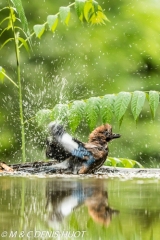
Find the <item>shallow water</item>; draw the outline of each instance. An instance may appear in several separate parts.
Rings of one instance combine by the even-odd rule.
[[[63,177],[37,177],[35,176],[21,177],[0,176],[0,239],[92,239],[113,239],[118,240],[125,239],[130,240],[134,239],[155,240],[159,239],[160,219],[160,180],[156,179],[143,179],[125,180],[116,178],[112,179],[103,179],[88,177],[89,178]]]

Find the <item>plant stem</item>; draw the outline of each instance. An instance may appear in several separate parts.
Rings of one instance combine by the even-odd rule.
[[[18,44],[19,44],[18,38],[19,34],[17,33],[16,35],[14,24],[12,13],[10,5],[10,1],[8,1],[9,3],[10,13],[11,15],[12,29],[14,36],[15,49],[17,64],[17,76],[18,82],[19,98],[19,104],[20,118],[21,134],[21,142],[22,158],[22,162],[24,162],[26,161],[25,146],[25,135],[24,122],[23,109],[22,92],[21,76],[20,59],[20,53]]]
[[[25,134],[24,123],[23,108],[22,93],[21,77],[20,72],[20,65],[19,63],[21,62],[17,61],[17,75],[18,79],[19,91],[19,105],[20,115],[21,131],[21,138],[22,144],[21,148],[22,152],[22,162],[25,162],[26,161],[25,150]],[[16,44],[16,48],[18,52],[18,56],[19,54],[19,50],[17,45]],[[19,56],[18,59],[16,60],[19,60]]]

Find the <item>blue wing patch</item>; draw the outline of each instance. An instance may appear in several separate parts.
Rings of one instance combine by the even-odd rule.
[[[92,165],[95,161],[95,160],[92,154],[86,149],[82,146],[80,146],[79,144],[78,149],[75,149],[72,151],[72,155],[78,157],[82,159],[84,159],[85,156],[88,156],[88,160],[86,161],[86,165],[88,166]]]

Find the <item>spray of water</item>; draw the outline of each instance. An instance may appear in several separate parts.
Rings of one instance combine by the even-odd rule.
[[[59,103],[63,103],[64,101],[65,99],[66,101],[65,96],[66,96],[65,92],[65,88],[67,85],[67,79],[66,78],[62,78],[62,81],[60,83],[61,89],[59,93],[60,93],[59,96]]]

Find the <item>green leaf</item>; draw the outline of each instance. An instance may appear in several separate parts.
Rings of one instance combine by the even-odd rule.
[[[90,17],[92,13],[93,14],[94,13],[94,9],[93,5],[91,1],[87,1],[85,4],[84,9],[84,13],[83,11],[84,15],[84,16],[87,22],[89,22]]]
[[[108,157],[107,160],[110,160],[112,166],[115,167],[118,165],[119,166],[124,167],[124,166],[119,158],[112,157]],[[106,165],[106,164],[105,163],[105,165]]]
[[[63,23],[65,23],[67,26],[70,18],[70,7],[66,6],[68,7],[60,7],[59,9],[60,17]]]
[[[0,50],[9,42],[13,40],[14,40],[14,38],[10,38],[8,39],[1,45]]]
[[[52,119],[51,120],[52,112],[52,111],[48,109],[43,109],[41,110],[40,110],[37,112],[35,118],[36,116],[36,120],[38,124],[38,126],[46,126],[48,123],[49,125],[49,123]]]
[[[114,105],[115,99],[116,98],[114,94],[109,94],[105,95],[102,99],[101,97],[100,104],[100,113],[102,120],[102,121],[104,124],[107,123],[111,123],[112,118],[114,109]]]
[[[84,101],[77,100],[70,104],[68,114],[68,118],[70,129],[73,131],[71,132],[75,132],[76,129],[80,123],[83,118],[84,114],[84,111],[85,105]]]
[[[136,91],[134,92],[133,93],[131,103],[131,110],[135,120],[136,122],[141,112],[145,101],[146,95],[144,92],[140,91]]]
[[[99,7],[98,2],[93,0],[92,2],[94,9],[94,13],[97,14],[98,10]]]
[[[135,164],[135,161],[130,159],[120,158],[120,159],[123,164],[125,168],[133,168]]]
[[[82,22],[83,20],[83,16],[84,8],[86,0],[76,0],[75,3],[75,9],[77,13],[78,17]]]
[[[109,21],[105,14],[103,12],[101,6],[98,5],[98,11],[96,12],[94,11],[91,15],[89,19],[89,22],[92,24],[105,24],[105,21]]]
[[[159,92],[155,91],[149,91],[149,103],[151,111],[152,116],[153,120],[155,118],[155,114],[159,104]]]
[[[86,120],[90,128],[90,130],[93,130],[95,128],[99,114],[100,106],[100,98],[98,97],[92,97],[88,99],[86,103],[85,110]]]
[[[123,163],[125,166],[125,168],[143,168],[143,166],[138,162],[134,160],[123,158],[119,158]]]
[[[3,82],[4,78],[5,69],[4,68],[0,66],[0,81]]]
[[[57,26],[58,22],[58,16],[56,15],[49,15],[47,18],[47,22],[51,31],[54,32]]]
[[[24,46],[27,52],[29,52],[29,47],[27,43],[23,38],[19,37],[18,36],[18,40],[23,43]]]
[[[112,164],[111,160],[107,158],[107,159],[104,164],[104,166],[112,166]]]
[[[142,165],[138,162],[133,160],[131,161],[134,161],[135,165],[134,163],[134,168],[144,168],[143,165]]]
[[[1,31],[0,36],[1,37],[5,31],[8,31],[11,27],[12,26],[8,27],[7,27],[2,30],[4,31]]]
[[[52,120],[56,120],[63,123],[64,121],[65,123],[67,118],[68,112],[68,104],[56,104],[55,107],[54,107],[52,112],[53,118]]]
[[[117,119],[119,122],[120,124],[121,122],[121,121],[127,109],[131,99],[131,93],[127,92],[120,92],[117,96],[115,101],[114,106],[115,115]]]
[[[5,21],[10,19],[10,16],[5,18],[0,22],[0,25]]]
[[[42,25],[34,25],[34,27],[33,28],[35,33],[38,38],[42,38],[41,37],[43,34],[45,29],[45,25],[44,24]]]
[[[108,157],[107,160],[106,160],[104,165],[107,166],[119,167],[130,168],[143,168],[143,166],[138,162],[134,160],[124,158]]]
[[[4,10],[9,9],[9,7],[5,7],[1,9],[0,8],[0,12]]]
[[[18,88],[20,87],[6,74],[4,69],[0,66],[0,80],[2,83],[5,76],[12,84]]]
[[[28,26],[27,18],[26,18],[22,3],[22,1],[20,0],[11,0],[15,7],[18,13],[22,26],[23,29],[29,37],[30,33]]]
[[[91,23],[92,24],[105,24],[105,21],[109,21],[103,12],[103,11],[100,5],[95,1],[88,1],[85,3],[84,10],[84,16],[87,22]]]

